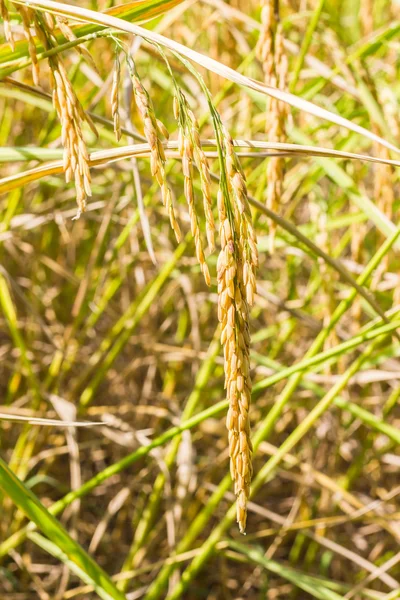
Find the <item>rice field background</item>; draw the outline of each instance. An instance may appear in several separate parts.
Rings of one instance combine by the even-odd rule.
[[[0,0],[0,600],[139,599],[395,600],[400,598],[400,406],[400,237],[399,214],[400,121],[400,3],[390,0],[165,0],[56,2],[52,0]]]

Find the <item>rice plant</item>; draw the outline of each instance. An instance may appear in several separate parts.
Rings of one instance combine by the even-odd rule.
[[[160,0],[61,2],[54,0],[0,0],[0,433],[0,598],[21,599],[247,598],[400,599],[400,554],[398,550],[400,291],[398,169],[400,165],[399,8],[394,0],[343,2],[339,0]]]

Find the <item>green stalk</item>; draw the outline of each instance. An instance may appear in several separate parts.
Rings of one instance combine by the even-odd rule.
[[[292,79],[290,86],[290,91],[294,93],[299,77],[301,70],[303,66],[305,57],[311,45],[314,32],[318,24],[319,20],[325,1],[326,0],[319,0],[316,8],[310,21],[307,29],[301,46],[300,51],[294,66],[294,71]]]

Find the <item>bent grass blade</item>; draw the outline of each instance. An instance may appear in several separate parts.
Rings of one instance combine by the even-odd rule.
[[[39,529],[53,541],[53,545],[61,552],[85,574],[95,586],[99,594],[106,600],[125,600],[125,596],[118,590],[110,578],[103,570],[69,534],[57,520],[41,503],[31,490],[23,484],[9,468],[7,464],[0,458],[0,488],[27,517],[36,524]]]
[[[30,6],[89,23],[112,28],[139,36],[179,54],[201,66],[237,84],[251,89],[264,95],[273,97],[313,116],[324,119],[361,135],[399,154],[400,149],[385,140],[377,135],[339,115],[335,114],[308,101],[287,92],[282,91],[245,76],[213,59],[159,34],[110,15],[100,14],[91,10],[63,4],[52,0],[30,0]],[[19,4],[24,4],[23,0],[15,0]]]

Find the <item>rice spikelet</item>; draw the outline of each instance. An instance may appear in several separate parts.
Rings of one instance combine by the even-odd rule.
[[[276,27],[276,17],[274,7],[274,2],[270,0],[263,0],[261,11],[261,23],[262,25],[258,42],[256,49],[258,58],[262,64],[266,83],[269,83],[274,75],[274,38]]]
[[[202,149],[199,132],[199,125],[192,111],[190,109],[187,111],[189,124],[189,133],[193,147],[193,155],[195,163],[200,175],[201,186],[203,198],[203,205],[206,222],[206,233],[209,251],[210,253],[214,251],[215,247],[214,235],[215,229],[214,217],[212,211],[211,182],[210,173],[207,159],[205,153]]]
[[[218,291],[218,317],[222,327],[221,342],[224,348],[225,384],[229,406],[226,423],[228,431],[231,477],[234,481],[237,500],[237,519],[241,533],[245,532],[247,512],[247,503],[250,493],[252,470],[249,411],[252,385],[250,375],[249,353],[250,347],[249,318],[249,306],[253,305],[256,286],[255,270],[258,264],[258,258],[255,233],[252,226],[251,215],[244,176],[234,150],[231,136],[225,130],[224,135],[224,145],[227,179],[227,190],[229,201],[221,188],[218,193],[218,209],[219,213],[221,249],[217,265]]]
[[[70,26],[66,17],[62,16],[56,16],[55,21],[61,32],[68,41],[75,41],[77,38]],[[79,45],[74,48],[86,61],[97,73],[97,68],[95,63],[89,51],[83,45]],[[50,13],[44,13],[48,15]]]
[[[114,69],[113,74],[113,79],[111,95],[112,115],[114,126],[114,132],[118,142],[121,138],[121,129],[119,107],[119,91],[121,70],[119,58],[117,53],[116,53]]]
[[[82,133],[82,125],[83,115],[72,86],[68,78],[64,67],[61,61],[50,61],[53,80],[53,102],[60,120],[62,128],[62,141],[64,149],[64,170],[67,183],[74,178],[77,196],[78,212],[77,218],[85,211],[86,205],[86,197],[91,195],[89,161],[89,157]]]

